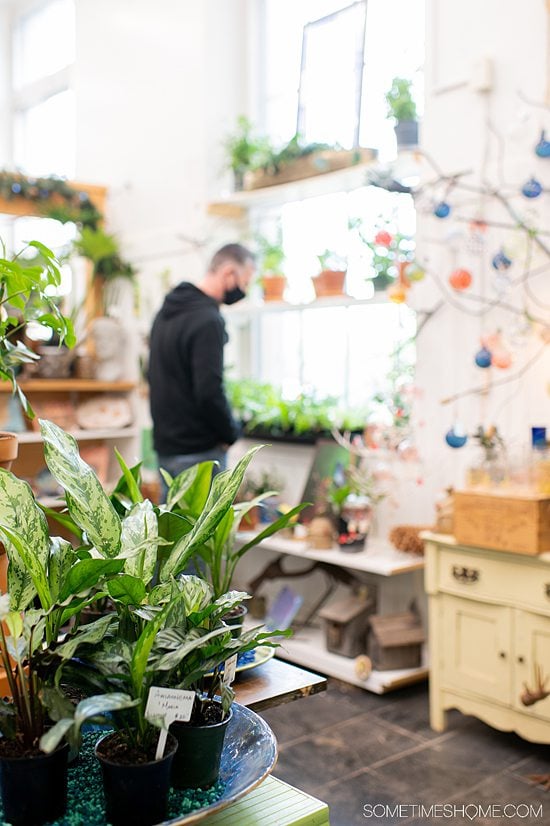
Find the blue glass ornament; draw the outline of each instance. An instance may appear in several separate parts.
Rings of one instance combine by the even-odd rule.
[[[487,348],[483,347],[475,354],[475,362],[478,367],[482,368],[486,368],[490,367],[492,360],[492,356],[490,351]]]
[[[433,214],[437,217],[442,219],[448,217],[451,211],[451,206],[446,202],[442,200],[434,209]]]
[[[22,188],[20,184],[16,182],[11,185],[11,189],[14,194],[18,194],[20,193]]]
[[[531,177],[523,186],[521,191],[524,196],[528,198],[535,198],[539,197],[542,192],[543,188],[539,181]]]
[[[453,448],[457,449],[463,447],[466,443],[468,439],[467,435],[459,430],[457,431],[452,427],[446,434],[445,439],[448,445]]]
[[[512,260],[506,255],[502,249],[495,254],[492,260],[492,266],[497,270],[505,270],[509,268],[512,264]]]
[[[546,140],[545,134],[545,130],[542,130],[540,138],[535,148],[535,152],[537,156],[541,158],[545,158],[550,157],[550,141]]]

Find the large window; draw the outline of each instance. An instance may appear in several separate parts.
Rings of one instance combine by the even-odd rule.
[[[76,132],[74,93],[72,89],[72,67],[75,56],[75,27],[74,0],[50,0],[46,2],[32,4],[16,18],[13,31],[13,75],[14,141],[13,164],[26,173],[37,176],[53,174],[70,178],[74,177]]]
[[[228,355],[240,374],[248,370],[256,377],[280,386],[288,397],[297,395],[303,387],[322,395],[338,396],[346,405],[359,406],[377,392],[386,390],[396,348],[415,334],[415,314],[406,307],[388,303],[383,292],[375,294],[372,279],[372,252],[349,227],[360,218],[363,237],[373,239],[380,227],[409,237],[415,234],[415,214],[412,198],[367,185],[355,189],[287,203],[281,207],[251,213],[252,230],[272,239],[280,230],[286,255],[287,301],[297,304],[310,302],[314,295],[311,278],[320,270],[318,255],[328,248],[347,261],[347,293],[358,299],[374,298],[372,304],[264,313],[252,328],[253,359],[243,369],[235,349]],[[262,25],[264,93],[258,105],[258,123],[274,142],[289,140],[301,123],[306,142],[337,142],[348,147],[354,143],[377,149],[381,162],[396,157],[396,145],[392,122],[386,118],[385,96],[395,75],[413,79],[416,100],[421,110],[421,85],[424,50],[424,0],[369,0],[352,4],[330,0],[265,0]],[[407,362],[414,361],[414,348],[407,348]]]

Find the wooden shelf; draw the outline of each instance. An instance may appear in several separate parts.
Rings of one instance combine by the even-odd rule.
[[[133,438],[139,435],[139,428],[130,426],[126,428],[116,428],[91,429],[87,430],[79,429],[71,429],[66,431],[78,441],[109,440],[127,438]],[[40,431],[25,431],[17,434],[19,445],[32,444],[42,443],[42,437]]]
[[[362,680],[355,671],[355,659],[332,653],[326,650],[324,632],[317,628],[309,627],[296,633],[290,640],[283,640],[280,647],[276,651],[277,657],[323,673],[378,694],[383,694],[413,683],[422,681],[428,677],[429,671],[427,663],[418,668],[404,669],[388,671],[372,671],[368,678]]]
[[[135,383],[128,381],[121,381],[111,382],[83,379],[33,379],[20,382],[21,389],[26,393],[44,392],[42,393],[63,392],[127,392],[135,389]],[[12,393],[12,388],[11,383],[3,380],[0,384],[0,392],[5,393]]]
[[[344,552],[337,547],[326,550],[316,550],[309,547],[307,542],[276,537],[269,537],[256,547],[269,551],[316,561],[320,561],[343,568],[389,577],[423,569],[424,565],[424,558],[401,552],[384,542],[374,539],[370,541],[366,549],[355,553]],[[243,545],[253,535],[242,532],[237,536]]]
[[[373,159],[342,169],[323,173],[307,178],[253,190],[236,192],[224,198],[209,203],[207,207],[208,215],[237,220],[244,218],[248,210],[257,207],[265,207],[281,205],[290,202],[341,191],[346,191],[368,185],[364,174],[378,163]]]

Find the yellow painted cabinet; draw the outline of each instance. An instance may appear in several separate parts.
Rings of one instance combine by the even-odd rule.
[[[526,688],[532,692],[536,689],[537,677],[537,669],[540,669],[540,674],[550,690],[550,617],[541,616],[518,610],[515,620],[515,644],[513,696],[515,706],[523,712],[550,721],[550,696],[527,707],[521,700]]]
[[[444,595],[442,602],[442,621],[445,644],[442,651],[445,684],[504,703],[509,703],[511,699],[511,676],[510,663],[512,658],[510,648],[511,637],[510,633],[511,615],[510,609],[502,606],[488,605],[473,600]]]
[[[446,728],[446,712],[453,708],[478,717],[498,729],[516,732],[530,741],[550,744],[550,699],[537,696],[538,683],[546,678],[550,689],[550,553],[530,557],[458,545],[454,538],[428,534],[426,546],[425,581],[429,605],[430,664],[430,718],[432,727],[439,732]],[[526,698],[537,700],[528,706],[523,702]]]

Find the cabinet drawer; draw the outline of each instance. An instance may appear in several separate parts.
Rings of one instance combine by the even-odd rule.
[[[483,554],[464,553],[459,550],[445,550],[439,556],[438,589],[451,594],[526,606],[532,610],[541,610],[550,612],[550,565],[530,562],[523,557],[515,559],[501,556],[494,557]]]

